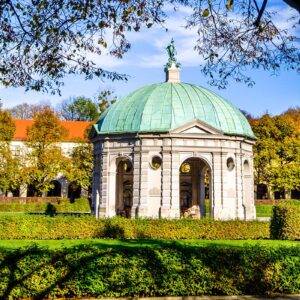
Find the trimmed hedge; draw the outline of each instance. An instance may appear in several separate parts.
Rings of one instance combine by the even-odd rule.
[[[300,247],[290,247],[270,248],[254,246],[234,247],[222,247],[210,246],[202,247],[172,245],[174,246],[163,245],[158,248],[142,247],[144,248],[114,247],[103,249],[93,246],[83,246],[52,251],[35,247],[20,249],[12,252],[0,251],[0,299],[16,299],[25,298],[40,299],[64,297],[108,297],[187,296],[212,295],[240,295],[244,294],[259,295],[279,293],[295,294],[300,292]]]
[[[249,239],[268,239],[270,235],[268,222],[249,221],[215,221],[207,219],[196,220],[190,219],[171,220],[163,219],[128,219],[122,218],[102,219],[96,220],[94,216],[57,216],[53,217],[41,215],[0,215],[0,239],[75,239],[98,238],[115,238],[134,239],[138,238],[157,239],[211,239],[209,240],[222,239],[240,240]]]
[[[50,205],[54,211],[59,213],[66,212],[90,212],[90,208],[88,199],[84,198],[79,198],[81,199],[77,199],[71,204],[69,199],[59,199],[56,204],[52,202],[46,203],[41,202],[23,203],[18,203],[14,202],[8,203],[0,203],[0,212],[46,212]]]
[[[300,201],[282,201],[277,205],[273,207],[272,218],[271,217],[270,229],[271,237],[272,239],[293,240],[300,240]]]
[[[0,197],[0,203],[20,203],[24,204],[29,203],[58,203],[63,200],[64,200],[64,198],[58,197]]]

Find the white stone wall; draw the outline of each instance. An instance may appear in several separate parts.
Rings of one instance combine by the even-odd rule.
[[[253,171],[252,142],[240,137],[231,137],[218,134],[195,134],[193,130],[187,133],[160,134],[162,135],[145,134],[134,137],[113,136],[104,138],[98,136],[95,140],[95,154],[98,158],[94,168],[93,199],[95,204],[97,217],[111,217],[115,215],[116,187],[116,168],[118,159],[126,157],[131,158],[133,165],[133,199],[132,216],[158,218],[156,217],[175,218],[180,218],[179,171],[181,164],[188,158],[197,157],[207,165],[211,172],[211,213],[213,218],[222,220],[233,219],[255,219],[255,213],[253,183]],[[160,169],[154,171],[150,166],[151,158],[156,155],[162,157],[162,165]],[[234,168],[230,171],[226,163],[230,157],[234,163]],[[245,159],[249,164],[249,169],[246,175],[244,171]]]

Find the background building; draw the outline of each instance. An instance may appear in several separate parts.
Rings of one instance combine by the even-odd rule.
[[[85,135],[85,131],[87,127],[91,125],[91,122],[77,121],[60,121],[61,125],[65,128],[67,133],[66,137],[58,145],[61,149],[64,156],[68,157],[74,148],[82,141],[86,140]],[[21,156],[26,153],[28,149],[26,145],[27,133],[27,128],[33,125],[34,120],[25,120],[20,119],[14,120],[16,127],[16,131],[13,138],[11,142],[11,149],[15,157]],[[51,190],[43,194],[43,196],[53,196],[67,198],[65,197],[73,198],[77,198],[81,196],[87,196],[85,195],[81,195],[83,191],[80,186],[76,189],[71,188],[72,183],[68,182],[64,174],[60,173],[54,178],[52,182],[54,186]],[[8,196],[30,197],[34,196],[33,191],[29,185],[23,185],[17,190],[8,193]]]

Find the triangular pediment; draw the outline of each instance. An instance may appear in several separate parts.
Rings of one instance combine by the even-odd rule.
[[[198,119],[192,121],[178,127],[172,130],[171,133],[193,134],[202,134],[200,135],[207,134],[223,134],[223,132],[213,127]]]

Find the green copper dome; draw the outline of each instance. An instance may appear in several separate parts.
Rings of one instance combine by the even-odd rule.
[[[139,89],[113,104],[100,118],[95,127],[98,134],[114,134],[137,133],[164,133],[197,119],[221,131],[227,135],[243,136],[252,139],[256,139],[248,122],[244,116],[237,108],[227,101],[214,93],[202,87],[196,85],[183,83],[166,82],[151,85]]]

